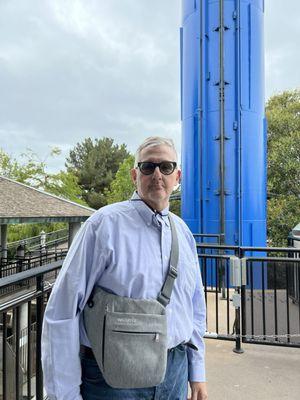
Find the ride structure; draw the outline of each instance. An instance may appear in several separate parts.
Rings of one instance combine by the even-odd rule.
[[[210,234],[220,234],[222,244],[243,246],[266,246],[266,121],[264,111],[264,53],[263,38],[264,0],[182,0],[181,57],[181,108],[182,130],[182,162],[183,178],[181,187],[182,209],[182,216],[193,233]]]

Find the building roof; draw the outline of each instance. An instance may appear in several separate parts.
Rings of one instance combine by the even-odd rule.
[[[299,223],[293,228],[292,233],[292,235],[296,237],[299,237],[300,239],[300,223]]]
[[[85,221],[95,210],[37,189],[2,176],[0,176],[0,224],[25,223],[35,222],[39,223],[50,222],[78,222]]]

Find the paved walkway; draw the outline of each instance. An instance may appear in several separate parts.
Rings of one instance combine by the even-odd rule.
[[[300,400],[300,349],[248,344],[243,344],[244,354],[238,354],[231,352],[235,342],[224,341],[211,339],[206,339],[206,350],[207,376],[209,396],[209,400],[275,400]]]

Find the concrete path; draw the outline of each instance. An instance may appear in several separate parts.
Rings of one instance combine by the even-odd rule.
[[[209,400],[284,400],[300,400],[300,348],[288,348],[249,344],[243,344],[244,354],[238,354],[231,352],[234,346],[234,342],[225,341],[210,339],[206,339],[206,357]]]

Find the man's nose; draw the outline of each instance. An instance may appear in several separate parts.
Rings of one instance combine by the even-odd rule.
[[[162,175],[158,166],[157,165],[154,171],[152,176],[154,177],[152,178],[161,178],[161,174]]]

